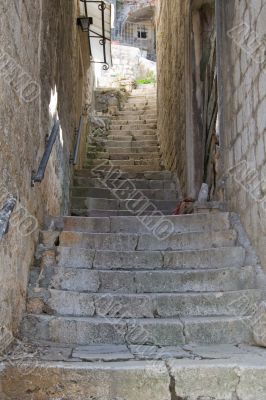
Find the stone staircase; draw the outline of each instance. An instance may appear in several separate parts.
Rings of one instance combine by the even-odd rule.
[[[252,315],[258,303],[265,299],[265,292],[258,289],[255,266],[250,262],[247,249],[240,239],[239,231],[231,214],[227,212],[215,212],[178,216],[172,215],[178,200],[176,178],[171,172],[163,170],[156,132],[156,105],[154,91],[144,95],[143,90],[135,90],[124,109],[112,119],[111,129],[102,149],[93,159],[92,167],[76,172],[72,194],[72,216],[50,219],[42,233],[38,254],[38,264],[31,272],[28,297],[28,312],[23,321],[21,331],[25,341],[34,348],[40,364],[20,385],[26,399],[61,399],[144,400],[249,399],[253,397],[230,397],[238,383],[227,386],[224,367],[217,362],[227,360],[231,380],[233,364],[249,360],[250,346],[253,342],[252,331]],[[202,361],[195,373],[196,363],[203,359],[215,360],[215,367]],[[188,394],[195,382],[198,397]],[[261,354],[253,354],[259,363],[263,363]],[[180,383],[180,366],[184,367],[183,380]],[[212,381],[218,379],[215,387],[206,383]],[[13,372],[13,381],[18,381],[17,374]],[[203,374],[204,379],[196,379],[197,374]],[[31,391],[26,392],[26,383],[31,386]],[[185,390],[187,378],[192,382]],[[59,380],[61,387],[57,386],[54,376]],[[32,375],[37,383],[32,387]],[[224,391],[219,387],[224,384]]]

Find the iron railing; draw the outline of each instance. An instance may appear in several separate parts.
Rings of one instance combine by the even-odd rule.
[[[32,181],[31,183],[33,187],[36,182],[41,183],[44,178],[45,173],[48,162],[55,142],[60,129],[60,122],[58,119],[54,124],[51,133],[47,142],[45,150],[37,172],[36,174],[32,175]]]
[[[81,139],[83,131],[84,125],[84,115],[81,115],[80,118],[79,122],[79,126],[77,130],[77,138],[74,150],[74,154],[70,161],[73,165],[77,165],[79,156],[80,147]]]
[[[2,240],[4,235],[8,233],[9,227],[9,223],[11,216],[11,215],[15,208],[17,200],[13,195],[9,194],[3,207],[0,212],[0,240]]]

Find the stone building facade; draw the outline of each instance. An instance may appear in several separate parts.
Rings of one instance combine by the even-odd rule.
[[[115,30],[114,39],[122,44],[139,48],[142,52],[143,56],[151,60],[156,60],[156,40],[154,16],[155,10],[155,1],[147,0],[138,1],[130,0],[123,0],[125,1],[116,2],[116,7]]]
[[[90,67],[88,41],[86,34],[82,33],[76,22],[79,14],[79,1],[51,0],[3,1],[0,5],[0,35],[1,39],[0,58],[0,128],[1,132],[0,147],[0,199],[2,208],[9,193],[17,197],[17,205],[9,226],[9,232],[0,242],[0,275],[1,285],[0,304],[0,325],[16,332],[24,309],[29,268],[33,261],[38,234],[45,215],[65,214],[69,208],[69,189],[73,168],[69,165],[75,142],[75,133],[84,105],[90,102],[90,92],[87,88],[92,87]],[[57,112],[61,123],[61,130],[54,147],[47,168],[44,181],[32,187],[31,182],[32,171],[37,169],[45,149],[46,138],[50,134]]]
[[[172,2],[159,1],[157,13],[158,83],[158,125],[162,151],[167,167],[178,171],[183,196],[197,197],[201,185],[208,178],[213,189],[210,195],[212,200],[226,201],[228,208],[239,213],[247,231],[261,258],[262,264],[266,269],[265,236],[266,223],[265,214],[265,168],[266,159],[265,134],[266,122],[265,118],[266,90],[264,22],[266,18],[266,8],[261,0],[255,0],[251,2],[226,0],[221,2],[208,0],[182,1],[176,0]],[[208,128],[209,132],[204,132],[204,113],[215,115]],[[212,89],[208,91],[204,73],[211,75]],[[206,47],[206,32],[209,33],[210,42],[213,46]],[[206,154],[211,156],[206,166]]]

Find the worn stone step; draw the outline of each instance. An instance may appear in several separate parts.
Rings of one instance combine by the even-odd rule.
[[[136,193],[136,189],[130,185],[130,189],[126,189],[129,186],[127,185],[125,189],[118,189],[112,188],[114,187],[99,189],[101,188],[93,188],[75,187],[71,189],[72,196],[77,197],[90,197],[110,199],[127,199],[131,197],[132,193]],[[167,190],[163,191],[154,189],[141,189],[140,193],[150,199],[159,200],[178,200],[178,195],[176,191]]]
[[[107,136],[108,140],[120,141],[124,142],[133,141],[131,142],[148,141],[158,141],[157,135],[155,129],[152,133],[152,131],[144,131],[143,134],[136,133],[134,133],[138,131],[125,131],[125,135],[119,131],[113,131],[115,132],[110,131],[109,135]]]
[[[156,141],[158,142],[157,134],[157,130],[155,129],[149,129],[137,130],[129,129],[124,131],[118,130],[110,130],[108,133],[108,137],[107,135],[108,140],[121,141],[147,141],[145,140],[152,141]]]
[[[117,115],[112,116],[112,120],[125,116],[125,115],[130,117],[133,115],[134,115],[138,118],[144,117],[147,119],[157,119],[157,109],[153,110],[129,110],[121,109],[115,114]]]
[[[137,88],[132,90],[131,94],[133,97],[136,96],[151,96],[149,95],[157,96],[157,91],[156,87],[146,87],[148,85],[145,85],[145,87]]]
[[[115,147],[109,146],[108,149],[109,154],[122,154],[127,153],[125,154],[132,153],[137,153],[141,154],[150,153],[156,153],[160,152],[160,149],[158,145],[159,144],[151,146],[135,147],[131,147],[127,148],[121,147]]]
[[[157,100],[155,96],[153,97],[152,97],[134,96],[136,97],[131,96],[133,97],[129,97],[126,104],[131,105],[131,104],[142,105],[155,105],[157,104]]]
[[[138,129],[134,129],[130,127],[126,127],[126,129],[125,130],[115,129],[110,129],[108,132],[108,139],[110,139],[110,136],[116,138],[112,140],[130,140],[132,137],[132,140],[136,139],[137,140],[148,140],[155,140],[152,138],[157,138],[157,129],[155,128],[148,128],[144,126],[143,128]]]
[[[152,233],[166,222],[165,230],[174,233],[205,231],[212,231],[230,229],[230,217],[229,213],[218,212],[216,213],[200,214],[160,217],[162,216],[149,216],[148,218],[130,217],[90,218],[71,217],[53,218],[54,226],[58,225],[67,231],[71,231],[97,233],[147,233],[151,232]],[[106,190],[108,189],[93,189],[100,193],[99,191]],[[75,192],[80,190],[79,188],[75,188]],[[152,190],[151,193],[155,193],[156,191]],[[91,189],[81,189],[86,191]],[[148,191],[143,191],[143,193],[147,193]],[[163,192],[158,191],[158,194]]]
[[[245,256],[245,249],[241,247],[229,247],[198,250],[156,252],[152,251],[112,251],[92,250],[81,248],[64,247],[60,246],[57,249],[57,261],[59,266],[64,268],[71,267],[71,268],[115,270],[165,270],[170,269],[175,270],[211,269],[216,269],[228,267],[235,268],[244,266]]]
[[[231,291],[252,289],[256,287],[256,276],[254,267],[246,267],[238,268],[229,268],[210,270],[191,270],[144,271],[140,270],[136,271],[95,270],[71,268],[55,268],[54,273],[50,279],[50,270],[43,272],[43,278],[40,279],[40,286],[47,287],[59,290],[67,290],[88,293],[149,293],[206,292]]]
[[[171,319],[137,319],[129,320],[88,317],[65,317],[41,315],[27,315],[22,322],[22,335],[32,339],[43,340],[49,340],[59,343],[84,345],[99,344],[143,344],[166,345],[178,345],[184,343],[183,326],[179,320]]]
[[[142,106],[151,105],[155,105],[157,104],[157,100],[156,97],[147,98],[136,96],[138,97],[130,97],[128,98],[126,104],[125,102],[125,106],[137,104],[135,105],[144,105]]]
[[[157,112],[157,103],[151,104],[146,105],[145,103],[133,104],[133,103],[131,104],[126,104],[123,109],[126,112],[130,112],[135,111],[140,112],[144,111],[148,113],[146,114],[156,114]]]
[[[32,339],[43,340],[47,340],[59,343],[83,345],[102,344],[119,344],[171,346],[184,344],[184,342],[198,344],[208,344],[253,343],[249,317],[220,317],[182,318],[182,322],[178,319],[114,319],[90,317],[65,317],[41,315],[27,315],[22,322],[22,335]]]
[[[29,313],[38,299],[38,312],[64,316],[89,317],[95,316],[111,318],[163,318],[186,317],[234,316],[236,317],[254,314],[257,304],[266,299],[266,292],[254,289],[228,292],[200,293],[191,293],[185,294],[181,293],[133,294],[112,294],[114,293],[100,294],[82,293],[75,291],[70,291],[50,289],[42,289],[38,287],[31,289],[28,299],[28,305]],[[241,298],[246,300],[241,302]]]
[[[91,210],[78,208],[80,209],[71,208],[71,215],[73,216],[88,217],[102,217],[123,216],[134,216],[137,214],[133,211],[130,211],[126,209],[105,210],[96,208]],[[140,213],[142,216],[149,215],[154,216],[154,208],[149,208]],[[172,209],[167,209],[169,210],[159,210],[156,215],[160,214],[161,215],[172,215]]]
[[[178,394],[179,399],[194,400],[198,399],[205,400],[232,400],[237,398],[241,400],[265,400],[266,386],[266,362],[265,349],[244,345],[237,346],[233,345],[190,346],[190,352],[182,347],[130,346],[112,346],[108,345],[96,346],[59,346],[55,343],[48,346],[37,345],[37,353],[44,354],[43,359],[33,359],[28,362],[28,369],[25,375],[25,365],[18,363],[10,366],[10,362],[3,363],[1,380],[4,393],[3,400],[10,399],[33,400],[31,391],[34,383],[34,399],[44,399],[43,393],[52,393],[53,399],[87,400],[92,399],[108,400],[112,399],[135,400],[165,400],[174,399],[173,395]],[[131,359],[132,353],[136,354],[136,360]],[[124,358],[128,355],[128,361]]]
[[[136,122],[139,121],[143,121],[153,119],[157,120],[157,113],[155,112],[151,112],[143,110],[144,111],[122,111],[118,112],[117,116],[113,116],[112,119],[113,122],[120,121],[132,121]]]
[[[143,138],[140,140],[107,140],[105,144],[107,151],[109,147],[116,147],[133,148],[145,146],[159,146],[158,143],[157,139],[155,140],[148,140],[150,139],[144,140]]]
[[[226,343],[234,344],[243,343],[253,343],[252,322],[251,317],[241,317],[238,316],[234,317],[204,317],[186,318],[180,317],[184,325],[185,335],[187,343],[202,344],[209,344],[207,345]]]
[[[96,178],[92,178],[80,177],[74,176],[74,186],[83,187],[87,187],[104,188],[107,186],[108,188],[125,187],[129,181],[123,180],[109,179],[103,183],[100,179]],[[129,182],[134,188],[139,189],[170,190],[177,190],[177,184],[171,180],[155,180],[137,179],[133,179]]]
[[[148,153],[152,153],[156,152],[156,153],[160,152],[160,149],[158,143],[156,145],[148,146],[146,145],[142,147],[134,146],[128,148],[126,147],[118,147],[120,146],[115,147],[109,146],[107,151],[111,154],[115,154],[120,153],[118,154],[131,153],[141,153],[139,154]]]
[[[118,147],[109,147],[108,151],[101,148],[101,150],[97,149],[97,147],[93,145],[89,145],[91,146],[88,146],[88,151],[87,153],[93,154],[95,155],[100,154],[103,156],[100,158],[108,158],[110,157],[105,157],[104,154],[108,155],[117,154],[141,154],[141,155],[145,154],[154,153],[158,153],[160,150],[158,145],[149,147],[145,145],[142,149],[138,147],[134,149],[129,149],[121,147],[117,148]]]
[[[167,181],[175,179],[175,174],[168,171],[155,171],[133,172],[122,172],[118,174],[112,174],[112,172],[106,176],[106,171],[100,168],[95,168],[92,172],[90,168],[89,170],[85,168],[81,170],[75,171],[75,176],[88,177],[102,177],[110,179],[120,179],[125,180],[130,179],[134,179],[157,180],[163,180]]]
[[[160,157],[156,157],[151,159],[151,158],[147,160],[141,159],[121,160],[106,160],[105,162],[105,166],[117,167],[122,169],[124,166],[127,167],[133,167],[139,165],[144,165],[142,166],[151,165],[151,164],[156,166],[156,167],[160,166]],[[95,166],[102,165],[103,161],[103,159],[97,159],[89,160],[84,164],[86,165]]]
[[[60,235],[60,246],[70,246],[82,248],[102,250],[123,251],[127,250],[131,251],[164,250],[188,250],[205,249],[215,247],[235,246],[237,236],[235,230],[223,230],[225,231],[206,232],[172,233],[163,240],[153,234],[147,234],[99,233],[85,233],[66,231],[62,231]]]
[[[119,168],[119,165],[114,165],[108,160],[101,160],[98,165],[91,166],[87,166],[83,168],[84,174],[88,169],[94,177],[97,176],[109,177],[114,179],[115,175],[123,178],[127,172],[129,176],[142,176],[136,174],[143,174],[151,171],[156,172],[163,171],[163,167],[158,166],[158,162],[153,163],[153,159],[149,164],[141,165],[125,165],[121,168]]]
[[[155,113],[157,109],[157,101],[150,102],[150,103],[146,101],[143,101],[139,102],[125,103],[122,108],[122,110],[126,111],[130,110],[134,111],[141,110],[139,111],[148,110],[152,110],[154,111],[151,111]]]
[[[138,176],[137,174],[141,173],[140,174],[152,171],[155,172],[159,172],[163,170],[163,167],[158,165],[158,163],[151,163],[146,165],[142,165],[124,166],[121,169],[116,166],[110,166],[108,162],[105,162],[104,165],[101,164],[92,168],[87,166],[87,169],[92,170],[94,176],[100,174],[100,173],[105,176],[108,174],[112,174],[112,175],[116,174],[122,177],[124,173],[129,173],[129,175],[134,176]],[[86,168],[82,169],[86,171]]]
[[[130,131],[134,131],[135,133],[139,131],[143,131],[156,130],[157,128],[157,122],[149,122],[145,120],[144,122],[138,123],[135,121],[131,121],[131,123],[130,124],[128,120],[127,123],[123,122],[119,124],[120,123],[115,123],[113,122],[110,127],[110,132],[114,133],[115,132],[119,132],[124,134],[124,132]]]
[[[151,233],[160,235],[160,232],[175,233],[195,232],[199,231],[203,232],[230,229],[229,213],[216,213],[216,215],[210,214],[203,214],[187,215],[160,217],[162,216],[150,216],[146,218],[136,217],[124,217],[110,218],[111,231],[117,233]],[[166,197],[170,198],[168,194],[172,193],[172,196],[177,196],[176,192],[171,192],[165,191]],[[163,192],[159,191],[153,191],[154,194]],[[142,191],[144,194],[148,192]]]
[[[107,152],[88,152],[88,155],[87,153],[89,159],[94,159],[99,158],[97,159],[124,160],[151,160],[160,158],[160,155],[159,150],[156,152],[138,153],[130,152],[122,154],[118,153],[114,153],[114,154]]]
[[[177,200],[163,200],[147,199],[141,192],[132,194],[132,199],[116,199],[95,198],[89,197],[76,197],[72,196],[72,209],[83,209],[91,210],[95,209],[110,210],[127,210],[137,215],[141,215],[143,211],[147,210],[174,210],[177,205]]]
[[[76,351],[77,356],[73,359],[66,356],[66,361],[61,361],[63,357],[56,359],[56,354],[72,354],[72,348],[63,347],[59,349],[54,343],[47,360],[34,359],[28,362],[28,368],[25,374],[25,366],[20,363],[13,363],[12,368],[8,362],[2,366],[2,372],[1,381],[4,387],[2,400],[13,400],[54,399],[84,400],[93,399],[108,400],[112,399],[141,400],[167,400],[169,396],[169,376],[164,361],[157,361],[155,370],[153,361],[131,361],[124,361],[125,354],[120,351],[115,355],[101,354],[100,359],[107,361],[114,360],[114,362],[82,362],[82,357],[89,357],[88,361],[97,361],[97,354],[88,356],[88,351]],[[37,347],[41,354],[50,351],[47,347]],[[34,398],[31,394],[30,390],[34,390]],[[57,361],[52,361],[52,357]]]
[[[132,121],[133,120],[120,120],[116,118],[117,119],[112,119],[111,124],[111,128],[117,127],[117,129],[126,129],[127,126],[138,126],[149,127],[149,125],[154,125],[156,128],[157,126],[157,119],[155,118],[151,118],[143,119],[139,121],[136,119]]]

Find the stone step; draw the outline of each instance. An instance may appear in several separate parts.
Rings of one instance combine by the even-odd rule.
[[[132,195],[136,193],[136,189],[130,185],[125,185],[125,189],[116,189],[112,187],[100,189],[96,188],[75,187],[71,189],[71,195],[75,197],[83,197],[113,199],[129,199]],[[141,189],[140,194],[150,199],[159,200],[178,200],[178,195],[176,191],[166,190],[165,191],[150,189]],[[128,189],[126,188],[131,187]]]
[[[108,140],[113,140],[118,141],[116,140],[129,141],[144,141],[148,140],[151,141],[156,140],[158,141],[157,135],[157,131],[156,129],[136,130],[128,128],[130,129],[122,131],[120,130],[110,130],[107,136]]]
[[[157,92],[154,88],[154,90],[148,89],[144,89],[138,90],[140,89],[134,89],[131,94],[129,98],[131,99],[134,98],[145,97],[149,98],[153,97],[157,98]]]
[[[89,159],[97,159],[124,160],[150,160],[160,158],[160,154],[158,150],[157,152],[149,153],[138,153],[130,152],[122,154],[118,153],[114,153],[114,154],[107,152],[88,152],[87,155]]]
[[[150,88],[151,87],[147,88],[146,86],[148,85],[145,85],[145,87],[140,87],[142,88],[133,89],[131,93],[131,96],[137,96],[135,97],[142,96],[150,96],[152,95],[157,96],[157,91],[156,87]]]
[[[151,129],[152,130],[156,130],[157,128],[157,122],[147,123],[146,119],[145,122],[140,123],[136,123],[136,121],[130,123],[124,124],[122,124],[112,123],[110,129],[111,132],[116,131],[123,132],[124,134],[124,131],[143,131]]]
[[[122,173],[118,175],[113,177],[113,179],[120,179],[124,180],[131,179],[135,179],[156,180],[161,180],[168,181],[174,179],[175,179],[175,174],[168,171],[146,171],[144,172],[140,172],[136,173],[132,172],[122,172]],[[84,168],[83,170],[75,171],[75,175],[77,176],[86,177],[91,177],[91,176],[95,178],[96,173],[98,178],[102,176],[102,177],[106,178],[106,172],[98,168],[93,171],[93,175],[92,176],[92,171],[90,169],[86,169]],[[111,180],[111,175],[110,178]]]
[[[147,105],[153,104],[151,105],[157,104],[157,100],[155,96],[154,97],[150,97],[136,96],[135,97],[131,96],[132,97],[129,97],[126,104],[133,104],[140,105],[138,104]]]
[[[213,292],[246,290],[256,288],[256,277],[255,268],[247,266],[239,268],[229,268],[210,270],[191,270],[143,271],[144,270],[132,271],[100,270],[62,268],[56,267],[51,277],[51,269],[43,271],[39,283],[41,287],[87,293],[103,293],[107,294],[114,293],[120,294],[161,293]]]
[[[96,294],[50,289],[32,288],[28,300],[28,305],[29,313],[38,300],[38,313],[44,312],[55,315],[82,317],[90,317],[94,316],[98,317],[117,318],[165,318],[186,317],[235,316],[233,317],[247,316],[253,313],[256,308],[256,304],[260,304],[266,297],[266,292],[254,289],[240,291],[204,293],[186,293],[140,294]],[[241,299],[246,301],[241,303]]]
[[[124,148],[122,147],[113,147],[109,146],[108,148],[108,152],[111,154],[115,154],[119,153],[120,154],[137,153],[141,154],[152,153],[156,153],[160,152],[160,149],[158,144],[156,145],[151,146],[135,147]]]
[[[143,140],[151,140],[150,137],[157,137],[157,128],[148,128],[144,126],[143,128],[137,129],[132,128],[128,126],[125,127],[127,128],[123,130],[114,128],[115,129],[110,129],[108,132],[108,138],[111,136],[120,137],[125,138],[122,140],[128,140],[131,138],[129,137],[143,138]]]
[[[100,174],[103,176],[112,175],[110,176],[115,176],[115,174],[121,176],[125,176],[122,174],[126,173],[133,174],[130,176],[138,176],[139,172],[141,174],[147,173],[151,171],[155,172],[159,172],[163,170],[163,167],[155,163],[145,165],[141,165],[123,166],[124,167],[120,168],[117,166],[112,166],[108,161],[102,160],[105,161],[104,165],[100,164],[92,169],[91,166],[87,166],[82,170],[90,170],[94,177],[96,176],[100,176]]]
[[[120,233],[116,234],[112,233],[88,233],[68,231],[62,231],[60,235],[60,245],[66,247],[74,247],[100,250],[123,251],[129,251],[166,250],[170,251],[177,250],[189,250],[206,249],[214,247],[230,247],[235,245],[237,236],[235,230],[224,230],[226,231],[204,232],[200,232],[178,233],[172,234],[162,240],[154,235],[152,234],[124,234]]]
[[[136,117],[134,121],[126,120],[112,119],[111,124],[111,126],[112,128],[117,127],[117,129],[121,129],[119,128],[122,127],[122,129],[126,129],[126,127],[131,126],[139,126],[148,127],[151,125],[155,125],[157,128],[157,119],[153,118],[154,119],[144,119],[139,121],[139,123]]]
[[[117,115],[112,117],[112,122],[120,121],[118,122],[125,121],[133,121],[135,122],[140,121],[151,120],[149,119],[157,120],[157,113],[155,112],[151,112],[143,110],[144,111],[119,111]]]
[[[123,216],[135,216],[136,214],[135,212],[127,210],[128,209],[121,210],[123,209],[108,210],[98,209],[96,208],[92,210],[84,209],[78,209],[72,208],[71,211],[71,215],[73,216],[88,217],[102,217]],[[172,209],[167,209],[169,210],[161,210],[157,212],[156,213],[157,216],[160,212],[160,215],[171,215],[173,214]],[[154,209],[150,208],[142,212],[141,211],[141,216],[148,215],[154,216]]]
[[[124,166],[120,170],[120,168],[116,166],[112,166],[106,163],[105,162],[105,166],[101,165],[95,166],[94,168],[88,167],[87,168],[88,171],[92,171],[90,175],[88,175],[84,172],[84,176],[91,176],[100,178],[103,177],[119,177],[123,178],[127,174],[132,177],[139,177],[144,176],[145,173],[149,173],[152,169],[153,172],[161,172],[164,170],[162,166],[158,166],[158,163],[153,164],[141,165]],[[87,169],[84,167],[84,171]]]
[[[59,267],[72,268],[114,270],[181,270],[206,269],[234,268],[243,267],[245,260],[245,249],[241,247],[231,247],[203,249],[204,250],[168,251],[164,252],[156,251],[105,251],[101,250],[66,247],[61,246],[57,247],[57,262]]]
[[[100,154],[102,159],[103,158],[107,158],[103,155],[122,154],[140,154],[140,155],[152,153],[156,153],[158,154],[160,149],[159,148],[158,143],[156,146],[152,146],[148,147],[149,146],[144,146],[141,148],[138,147],[134,149],[128,148],[130,149],[128,149],[121,147],[120,148],[114,147],[110,147],[107,152],[107,150],[101,149],[102,150],[97,149],[97,146],[93,145],[89,145],[87,150],[88,154],[93,154],[95,159],[95,155]]]
[[[148,218],[132,217],[89,218],[71,217],[53,218],[53,225],[58,226],[67,231],[71,231],[93,233],[144,233],[155,232],[156,229],[167,222],[165,229],[177,233],[207,231],[212,231],[230,229],[229,213],[216,212],[218,213],[198,214],[162,217],[160,216],[149,216]],[[157,193],[163,195],[164,192],[158,191],[152,191],[153,193]],[[92,189],[100,191],[106,189]],[[74,191],[81,189],[77,188]]]
[[[147,210],[159,211],[162,210],[174,210],[177,205],[177,200],[163,200],[147,199],[141,192],[137,193],[132,193],[132,199],[126,199],[125,201],[123,196],[121,199],[106,199],[102,198],[82,197],[76,197],[72,196],[72,208],[74,209],[91,210],[95,209],[100,210],[127,210],[136,214],[137,215],[141,215],[142,211]],[[144,168],[143,165],[139,167]]]
[[[129,96],[126,103],[124,104],[141,103],[146,104],[147,102],[150,103],[155,103],[155,105],[157,101],[157,97],[155,96],[138,96],[134,95],[136,96]]]
[[[125,167],[129,167],[132,168],[135,166],[143,165],[144,166],[153,164],[156,168],[160,167],[160,157],[155,157],[157,158],[147,159],[148,160],[142,159],[121,160],[105,160],[105,166],[116,167],[121,170]],[[95,166],[102,165],[103,161],[104,160],[100,158],[100,159],[96,158],[96,159],[87,160],[85,164],[85,166],[91,167]]]
[[[108,149],[108,147],[117,147],[132,148],[146,146],[159,146],[157,139],[150,140],[150,139],[145,140],[143,137],[141,140],[128,140],[130,139],[122,140],[106,140],[105,145],[106,149]]]
[[[75,176],[74,179],[74,186],[85,187],[105,188],[106,186],[110,188],[120,187],[124,187],[128,184],[128,180],[121,180],[117,181],[116,179],[112,179],[105,181],[105,185],[101,180],[102,179],[94,178],[79,177]],[[147,189],[164,190],[176,190],[177,186],[176,183],[171,180],[155,180],[137,179],[133,179],[129,182],[134,188],[139,189],[144,189],[149,190]]]
[[[151,104],[155,106],[157,106],[157,99],[156,97],[152,97],[148,99],[146,99],[142,97],[136,97],[135,99],[130,97],[129,97],[124,105],[124,106],[131,105],[135,105],[133,104],[140,105],[140,104],[144,106]]]
[[[266,386],[266,362],[265,349],[244,345],[180,346],[173,347],[109,345],[95,346],[59,346],[55,343],[50,343],[45,346],[38,343],[32,347],[37,350],[37,354],[42,354],[41,358],[35,357],[28,361],[28,368],[25,374],[25,364],[15,363],[10,367],[10,362],[3,363],[1,380],[4,391],[3,400],[9,399],[16,400],[50,399],[52,394],[53,399],[86,400],[91,399],[108,400],[112,399],[135,400],[166,400],[170,399],[205,400],[232,400],[237,398],[243,400],[265,400]],[[30,391],[34,390],[34,398]]]
[[[27,315],[22,322],[22,335],[28,338],[38,340],[46,340],[58,343],[86,345],[101,344],[153,345],[164,346],[173,346],[185,344],[184,342],[198,344],[226,344],[243,342],[248,343],[253,343],[251,332],[248,328],[250,321],[250,317],[217,317],[195,318],[182,318],[182,322],[178,319],[135,319],[129,320],[88,317],[64,317],[41,315]]]
[[[139,118],[143,116],[145,116],[145,118],[157,118],[157,111],[156,106],[153,110],[149,110],[145,109],[141,110],[128,110],[122,109],[117,112],[117,114],[112,117],[112,119],[116,119],[118,117],[126,115],[132,116],[133,115],[137,116],[137,118]]]
[[[146,105],[145,103],[141,103],[135,104],[131,103],[133,104],[126,104],[123,109],[123,111],[129,112],[134,111],[140,112],[145,111],[148,113],[146,114],[156,114],[157,112],[157,103],[151,104]]]

